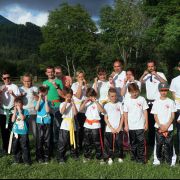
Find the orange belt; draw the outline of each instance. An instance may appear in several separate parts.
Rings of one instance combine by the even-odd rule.
[[[86,119],[88,120],[84,121],[90,125],[92,125],[96,123],[99,124],[101,122],[98,120],[90,120]]]
[[[54,107],[55,103],[60,103],[60,100],[52,100],[51,102]]]

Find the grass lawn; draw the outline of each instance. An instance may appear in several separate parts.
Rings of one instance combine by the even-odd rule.
[[[83,165],[83,157],[81,156],[80,160],[77,162],[70,158],[68,158],[66,165],[59,165],[56,160],[57,159],[52,159],[48,165],[41,164],[35,163],[35,154],[33,149],[32,154],[33,165],[29,167],[23,165],[12,165],[13,161],[13,156],[1,157],[0,160],[0,178],[7,179],[21,179],[28,178],[26,179],[35,178],[42,179],[46,178],[51,179],[59,179],[57,178],[67,179],[71,178],[78,179],[119,179],[133,178],[140,179],[180,179],[180,166],[172,167],[172,168],[165,164],[161,166],[157,167],[152,165],[152,156],[146,165],[137,164],[130,161],[129,153],[126,153],[126,157],[123,164],[119,164],[117,161],[111,166],[107,165],[101,165],[95,160],[89,162]]]

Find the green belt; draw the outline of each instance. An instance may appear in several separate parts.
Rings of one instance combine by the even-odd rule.
[[[8,129],[8,127],[10,120],[10,115],[12,114],[12,110],[15,108],[13,107],[10,109],[5,109],[2,107],[0,107],[0,109],[2,109],[6,114],[6,129]]]

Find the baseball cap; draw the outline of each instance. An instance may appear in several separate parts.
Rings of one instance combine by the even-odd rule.
[[[158,91],[165,90],[169,90],[169,86],[167,82],[163,83],[160,83],[158,89],[160,90]]]

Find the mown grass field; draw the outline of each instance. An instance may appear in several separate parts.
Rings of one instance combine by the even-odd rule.
[[[87,163],[83,165],[83,157],[81,156],[79,161],[75,161],[69,157],[65,165],[59,165],[54,157],[48,165],[36,163],[35,158],[35,152],[33,148],[31,152],[33,162],[32,166],[28,167],[23,165],[12,165],[13,161],[13,156],[0,157],[0,178],[5,179],[22,179],[26,178],[29,179],[33,178],[42,179],[73,179],[71,178],[78,179],[128,179],[126,178],[135,179],[180,179],[180,166],[176,164],[176,167],[170,167],[165,164],[158,167],[153,166],[152,163],[153,160],[151,155],[152,151],[151,149],[149,152],[150,159],[146,165],[137,164],[130,161],[130,157],[129,153],[124,154],[126,155],[123,164],[119,164],[116,160],[112,166],[106,165],[100,165],[99,161],[94,160]]]

